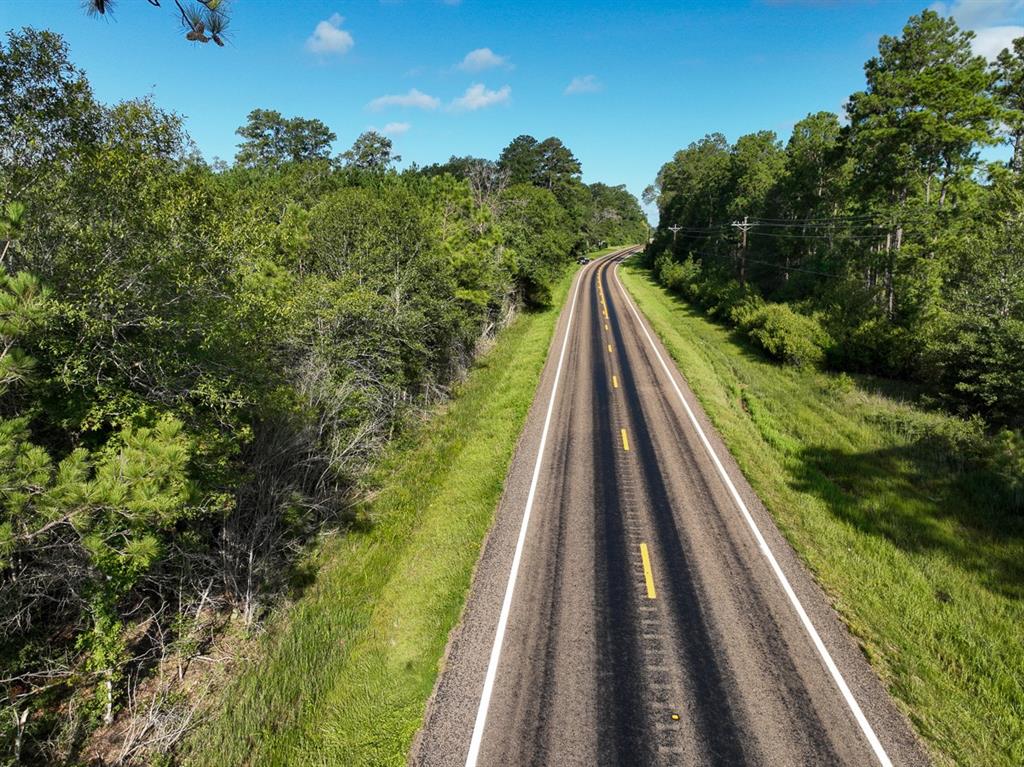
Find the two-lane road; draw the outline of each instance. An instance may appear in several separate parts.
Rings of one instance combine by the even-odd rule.
[[[453,634],[443,671],[412,755],[417,765],[818,765],[927,764],[916,739],[824,598],[772,523],[661,346],[619,283],[615,269],[627,252],[619,252],[581,270],[557,330],[547,366],[513,464],[496,521],[482,555],[460,627]]]

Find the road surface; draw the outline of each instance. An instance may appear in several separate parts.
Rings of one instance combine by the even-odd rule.
[[[829,765],[928,764],[922,748],[821,592],[776,529],[666,353],[618,281],[615,270],[625,251],[582,268],[560,319],[546,367],[510,472],[494,525],[483,550],[460,626],[451,637],[442,673],[411,756],[414,765]]]

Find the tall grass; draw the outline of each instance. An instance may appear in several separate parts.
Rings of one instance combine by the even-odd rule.
[[[403,765],[433,687],[449,632],[458,620],[481,544],[499,500],[507,469],[540,375],[557,318],[569,285],[569,274],[553,290],[552,308],[522,315],[498,337],[496,345],[478,361],[450,404],[391,448],[376,469],[356,529],[331,537],[306,569],[314,580],[300,599],[269,630],[258,660],[222,691],[217,702],[218,715],[190,739],[183,761],[193,765]]]
[[[1024,516],[1014,511],[1006,477],[971,459],[962,446],[978,438],[978,425],[915,408],[898,384],[783,366],[767,360],[737,333],[714,323],[681,299],[656,284],[651,273],[637,264],[621,269],[623,281],[664,342],[748,478],[791,543],[822,584],[884,682],[915,725],[939,763],[1018,766],[1024,763]]]

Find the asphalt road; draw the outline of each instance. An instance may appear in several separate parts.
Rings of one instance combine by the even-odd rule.
[[[614,270],[624,254],[619,252],[582,269],[560,321],[493,527],[482,552],[461,623],[451,637],[443,669],[409,761],[415,765],[827,765],[928,764],[922,748],[824,596],[775,527],[664,350],[619,283]]]

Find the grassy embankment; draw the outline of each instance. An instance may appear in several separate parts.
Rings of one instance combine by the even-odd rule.
[[[736,333],[712,321],[655,282],[652,273],[636,264],[621,268],[621,278],[662,339],[748,478],[794,547],[811,568],[862,645],[867,656],[922,735],[939,763],[970,765],[1022,765],[1024,757],[1024,520],[993,506],[989,475],[967,466],[951,447],[933,436],[956,430],[949,417],[916,409],[900,398],[898,385],[787,367],[765,360]]]
[[[403,765],[436,677],[449,632],[458,620],[481,544],[499,500],[509,462],[534,393],[571,274],[554,286],[551,309],[522,315],[500,335],[494,347],[480,359],[448,405],[389,449],[374,471],[356,529],[328,538],[309,568],[316,580],[293,606],[271,624],[258,661],[223,690],[215,708],[218,716],[192,736],[184,762],[194,765]]]

